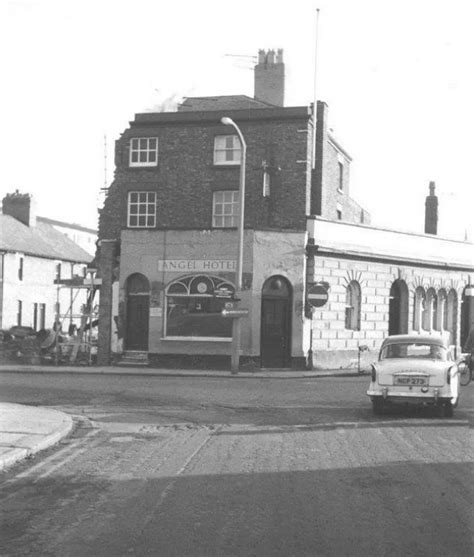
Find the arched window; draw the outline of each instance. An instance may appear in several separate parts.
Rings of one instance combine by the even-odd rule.
[[[425,310],[423,314],[423,329],[427,331],[432,331],[436,329],[437,309],[437,297],[436,292],[433,288],[429,288],[427,292],[426,299]]]
[[[450,332],[450,344],[456,344],[456,326],[458,306],[458,300],[456,290],[452,289],[448,292],[447,309],[447,326],[446,330]]]
[[[345,321],[345,328],[352,330],[360,330],[361,316],[361,289],[359,283],[353,280],[346,286],[346,298]]]
[[[423,316],[425,309],[425,293],[424,288],[420,286],[416,288],[414,295],[413,318],[413,329],[416,331],[421,331],[422,327]]]
[[[444,289],[440,289],[438,293],[438,302],[437,304],[438,312],[436,324],[436,329],[439,331],[446,331],[448,328],[448,321],[447,294]]]
[[[221,313],[226,304],[233,296],[235,292],[235,286],[221,278],[207,275],[194,275],[181,278],[169,284],[165,291],[165,337],[186,337],[201,338],[207,340],[211,338],[232,338],[232,319],[224,318]]]

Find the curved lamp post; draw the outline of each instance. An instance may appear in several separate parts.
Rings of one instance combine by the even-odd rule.
[[[246,153],[246,144],[242,132],[232,119],[228,117],[221,117],[221,123],[234,128],[239,138],[241,150],[239,192],[239,214],[237,227],[238,235],[238,246],[236,266],[236,276],[235,280],[236,292],[236,298],[241,298],[243,267],[243,248],[244,226],[245,202],[245,175]],[[240,318],[234,318],[232,321],[232,339],[231,370],[232,374],[237,374],[239,369],[240,350],[241,340],[241,329]]]

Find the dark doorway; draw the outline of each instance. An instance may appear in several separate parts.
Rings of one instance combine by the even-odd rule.
[[[262,291],[261,326],[261,366],[267,368],[285,368],[290,366],[291,362],[291,317],[292,299],[291,286],[285,277],[275,276],[267,280],[264,285]]]
[[[461,300],[461,309],[460,336],[460,344],[463,349],[466,342],[469,332],[471,325],[474,324],[474,298],[470,295],[474,286],[468,286],[464,288]]]
[[[408,332],[408,289],[406,284],[402,279],[397,279],[392,285],[390,290],[389,307],[389,318],[388,331],[389,335],[404,334]]]
[[[131,350],[144,351],[148,350],[149,315],[150,294],[149,283],[145,276],[138,274],[134,274],[129,277],[127,281],[127,308],[126,321],[127,325],[126,330],[126,349]]]

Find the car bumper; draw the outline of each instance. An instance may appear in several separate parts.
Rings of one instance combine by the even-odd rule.
[[[455,402],[456,395],[449,389],[443,388],[431,388],[425,393],[421,392],[421,389],[413,390],[408,392],[400,391],[393,387],[384,387],[382,388],[369,388],[367,395],[372,398],[378,397],[382,398],[387,402],[413,404],[437,404],[441,402],[450,401]]]

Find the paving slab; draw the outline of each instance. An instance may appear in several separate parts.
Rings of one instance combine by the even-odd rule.
[[[57,443],[73,429],[73,421],[71,416],[56,410],[9,403],[0,403],[0,471],[23,459],[49,447]]]

